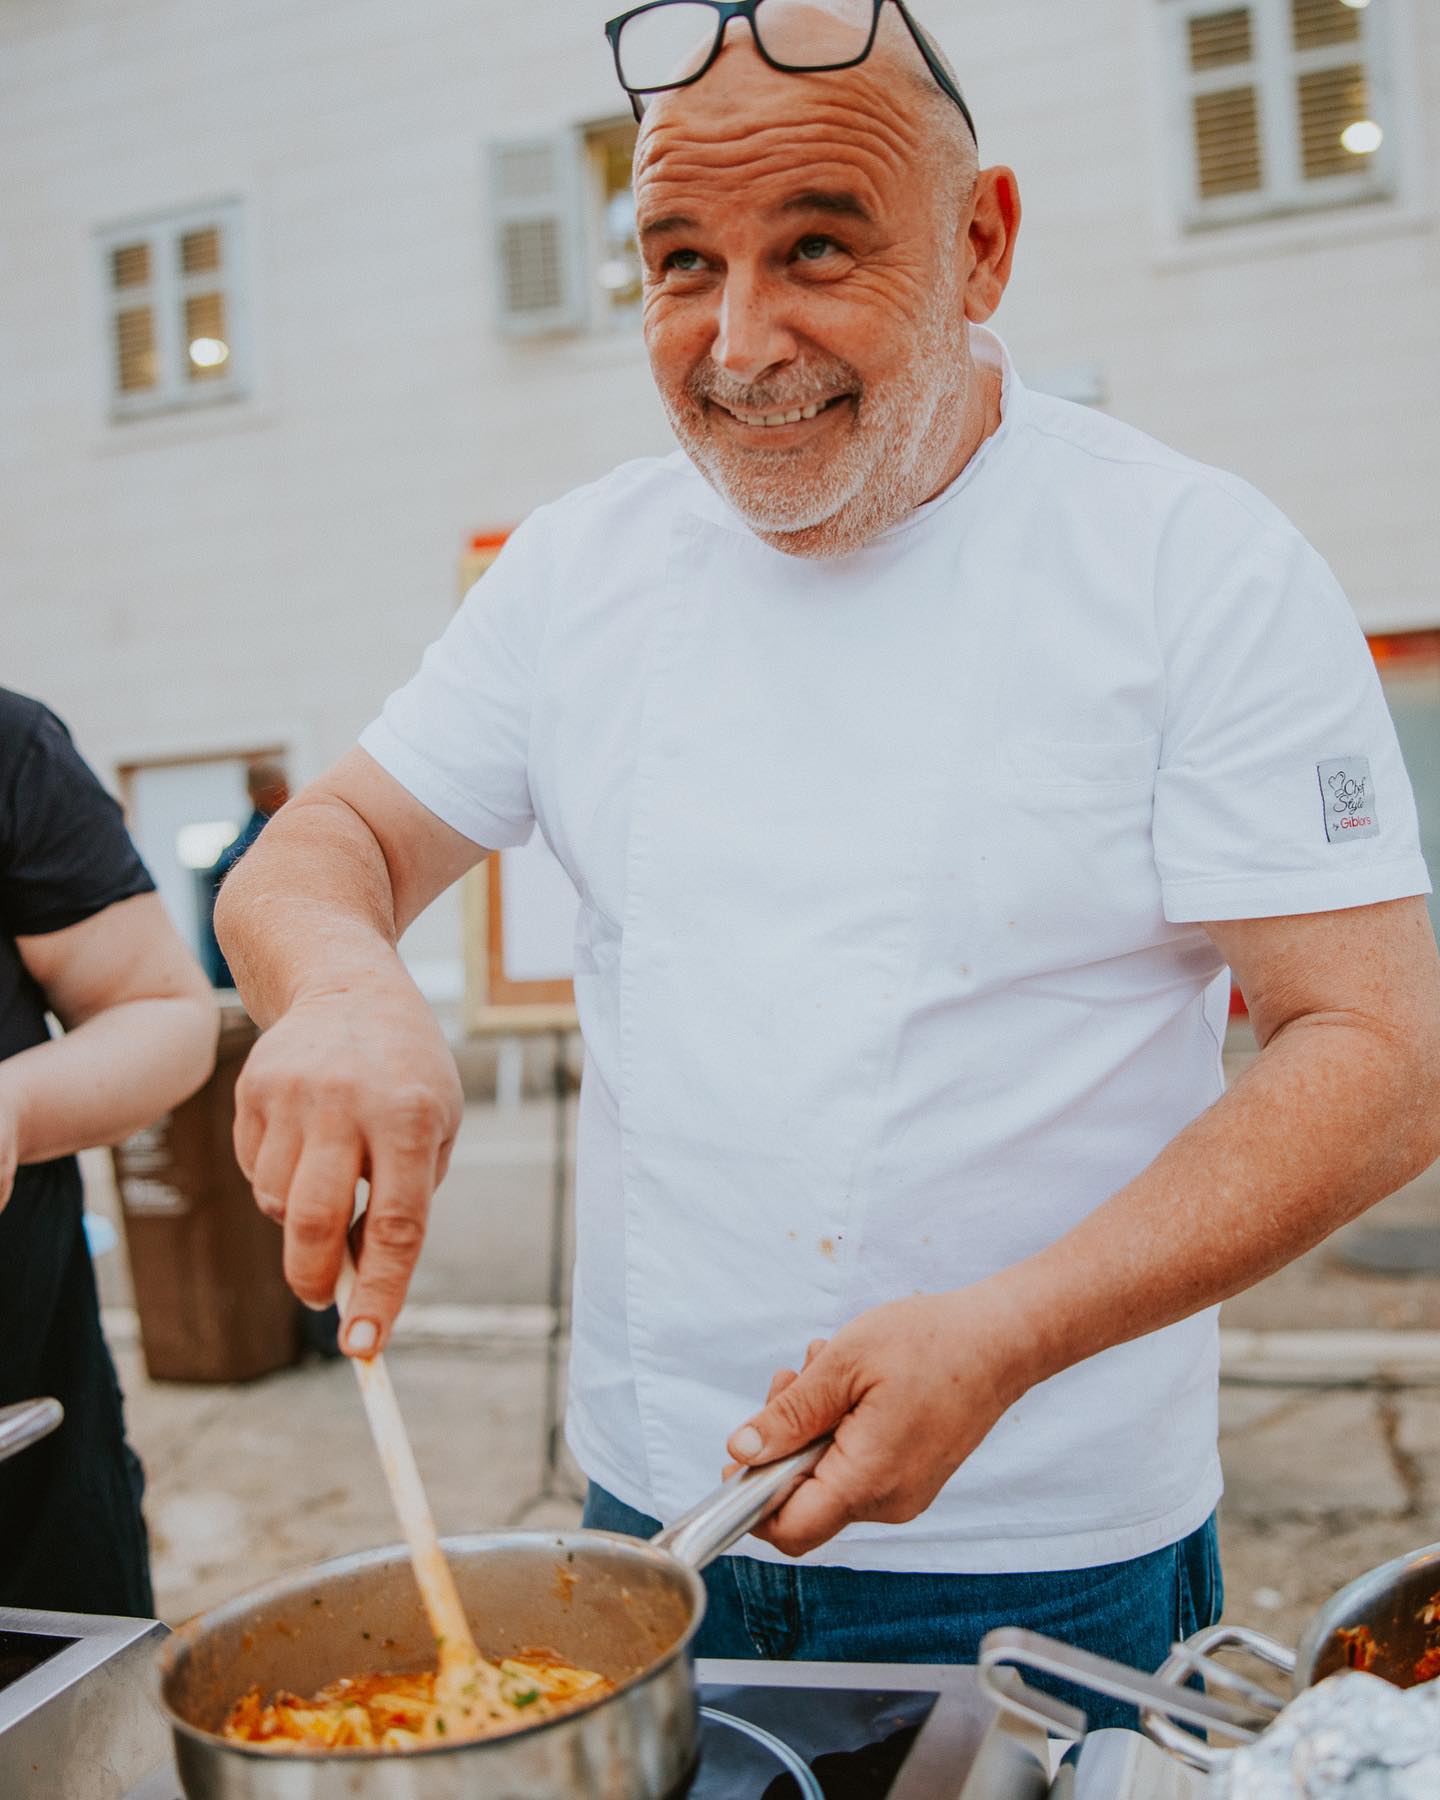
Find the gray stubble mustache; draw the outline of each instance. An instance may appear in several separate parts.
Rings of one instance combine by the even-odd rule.
[[[730,387],[713,365],[699,365],[686,382],[686,393],[697,405],[712,401],[747,412],[786,411],[829,400],[847,392],[859,400],[863,386],[857,371],[847,363],[837,361],[820,370],[804,370],[804,387],[796,389],[771,382],[736,388]]]

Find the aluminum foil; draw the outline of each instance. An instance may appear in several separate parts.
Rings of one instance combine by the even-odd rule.
[[[1291,1702],[1256,1742],[1235,1751],[1223,1772],[1212,1779],[1213,1800],[1391,1800],[1436,1800],[1440,1795],[1440,1681],[1404,1690],[1365,1672],[1344,1672],[1329,1677]]]

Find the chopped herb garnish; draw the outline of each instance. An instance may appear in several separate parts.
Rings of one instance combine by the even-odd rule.
[[[511,1705],[518,1709],[529,1705],[538,1700],[540,1696],[539,1688],[532,1688],[521,1693],[511,1696]]]
[[[435,1721],[435,1728],[438,1735],[446,1735],[448,1727],[444,1716],[436,1716]]]

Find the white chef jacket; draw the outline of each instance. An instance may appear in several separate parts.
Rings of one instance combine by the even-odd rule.
[[[1256,491],[1096,412],[1024,390],[995,336],[974,330],[976,353],[1003,364],[1002,422],[948,490],[851,555],[804,561],[766,547],[681,455],[632,463],[530,516],[360,743],[426,807],[480,845],[515,846],[538,824],[580,893],[575,989],[587,1053],[580,1108],[570,1442],[584,1471],[628,1504],[668,1521],[715,1485],[727,1435],[762,1403],[773,1371],[878,1302],[966,1286],[1054,1242],[1121,1187],[1219,1094],[1229,978],[1199,921],[1352,907],[1428,891],[1411,792],[1371,660],[1347,602],[1320,557]],[[853,1525],[807,1560],[860,1568],[997,1571],[1080,1567],[1150,1552],[1202,1524],[1218,1499],[1216,1317],[1211,1310],[1076,1365],[1024,1395],[916,1521]]]

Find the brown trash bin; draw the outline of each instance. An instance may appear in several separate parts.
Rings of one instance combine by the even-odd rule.
[[[112,1150],[147,1372],[154,1379],[216,1383],[248,1380],[293,1364],[300,1358],[303,1340],[300,1307],[282,1278],[282,1230],[259,1211],[233,1153],[232,1130],[236,1079],[258,1032],[236,995],[220,991],[221,1024],[216,1069],[203,1088],[171,1114]]]

